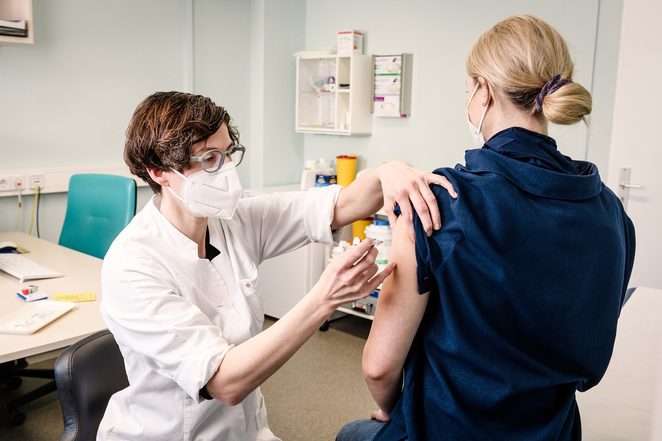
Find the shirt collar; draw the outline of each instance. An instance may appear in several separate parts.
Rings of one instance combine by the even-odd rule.
[[[186,255],[193,253],[197,258],[198,254],[198,245],[174,226],[160,211],[156,204],[157,195],[153,195],[146,207],[149,212],[151,217],[156,220],[159,229],[161,229],[173,242],[177,250],[185,250],[185,252],[180,254]]]
[[[548,136],[519,127],[513,127],[503,130],[494,135],[491,139],[485,143],[484,149],[490,149],[517,160],[525,162],[562,173],[566,173],[577,174],[579,171],[575,162],[570,158],[562,154],[558,151],[556,143],[554,139]]]
[[[584,161],[575,161],[559,152],[553,139],[545,135],[517,127],[512,127],[497,133],[480,149],[466,151],[466,166],[457,166],[462,170],[474,173],[491,172],[501,175],[526,192],[543,197],[571,200],[579,200],[594,197],[603,189],[597,167],[591,163]]]

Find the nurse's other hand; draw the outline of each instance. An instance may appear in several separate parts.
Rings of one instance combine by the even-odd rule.
[[[390,420],[390,416],[384,412],[380,409],[376,409],[378,410],[373,411],[371,415],[371,419],[386,423]]]
[[[411,238],[414,239],[413,218],[413,209],[418,213],[425,232],[429,236],[436,230],[442,227],[441,217],[436,199],[430,188],[430,184],[436,184],[445,188],[452,198],[457,198],[457,194],[451,183],[446,177],[429,172],[425,172],[414,168],[401,161],[391,161],[377,168],[377,176],[381,183],[384,201],[384,209],[388,216],[391,225],[395,225],[396,216],[393,211],[396,204],[398,204],[402,213],[407,222]]]
[[[345,253],[335,258],[327,267],[320,278],[311,291],[321,297],[321,301],[329,307],[329,315],[342,304],[366,297],[390,275],[395,267],[393,263],[389,264],[383,271],[378,273],[378,267],[375,263],[377,252],[373,245],[373,239],[366,239],[356,246],[352,247]]]

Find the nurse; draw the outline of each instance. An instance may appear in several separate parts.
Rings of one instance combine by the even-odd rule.
[[[445,226],[429,238],[415,219],[416,241],[409,240],[405,222],[396,221],[389,260],[397,263],[396,271],[384,284],[363,357],[363,370],[370,391],[379,408],[371,419],[351,423],[339,432],[338,441],[399,440],[480,441],[581,440],[581,421],[574,393],[594,387],[605,373],[611,356],[618,319],[633,264],[635,245],[634,228],[617,197],[601,182],[596,165],[564,156],[548,133],[548,123],[571,124],[582,121],[591,111],[591,95],[573,79],[573,64],[562,36],[544,21],[531,16],[515,16],[495,25],[478,39],[467,60],[467,118],[477,149],[467,151],[464,165],[434,171],[450,179],[459,196],[454,200],[438,187],[434,188]]]
[[[427,222],[428,234],[440,226],[439,212],[428,184],[435,183],[453,189],[444,177],[416,171],[396,161],[365,174],[344,190],[337,186],[298,192],[241,198],[242,190],[236,168],[241,165],[245,150],[227,112],[206,97],[176,92],[158,92],[145,99],[137,108],[127,130],[124,157],[132,173],[147,181],[155,194],[111,246],[105,258],[102,273],[102,313],[123,354],[130,386],[112,396],[98,431],[98,440],[278,440],[270,430],[260,386],[296,352],[341,304],[366,296],[394,270],[392,265],[377,275],[376,250],[368,240],[332,262],[308,294],[286,315],[263,332],[263,312],[258,293],[257,267],[263,261],[315,241],[330,243],[339,228],[396,202],[410,211],[409,200]],[[285,280],[282,286],[267,287],[267,294],[288,288]]]

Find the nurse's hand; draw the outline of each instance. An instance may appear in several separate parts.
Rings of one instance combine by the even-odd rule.
[[[413,209],[418,213],[425,232],[429,236],[436,230],[440,229],[442,224],[441,217],[436,199],[429,186],[434,183],[446,189],[452,198],[457,198],[457,193],[448,179],[443,176],[413,168],[401,161],[390,161],[376,169],[377,176],[381,183],[384,201],[384,209],[388,216],[391,225],[395,225],[396,216],[393,211],[396,204],[399,205],[402,215],[406,219],[411,237],[414,238],[413,219]]]
[[[329,315],[342,304],[350,302],[366,297],[390,275],[395,267],[395,264],[389,264],[382,272],[378,273],[378,267],[375,263],[377,252],[372,239],[366,239],[343,254],[333,259],[311,291],[320,297],[320,301],[329,308]]]

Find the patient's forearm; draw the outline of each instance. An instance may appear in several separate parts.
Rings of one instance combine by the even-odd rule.
[[[398,375],[393,375],[388,377],[374,378],[366,375],[365,378],[368,388],[372,396],[376,403],[383,412],[388,415],[395,405],[402,391],[402,374]]]
[[[392,248],[388,259],[398,265],[391,277],[384,282],[379,298],[373,323],[364,350],[362,363],[364,376],[371,394],[381,409],[386,413],[391,411],[401,392],[403,367],[427,305],[429,294],[418,295],[416,272],[416,261],[414,243],[408,236],[405,222],[399,218],[394,226]]]

